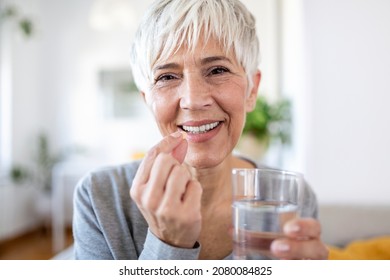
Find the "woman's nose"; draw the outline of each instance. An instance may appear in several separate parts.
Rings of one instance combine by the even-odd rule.
[[[208,107],[213,103],[212,94],[212,90],[211,86],[206,83],[203,79],[196,77],[191,76],[184,79],[183,87],[181,88],[180,99],[180,107],[183,109],[197,110],[204,109]]]

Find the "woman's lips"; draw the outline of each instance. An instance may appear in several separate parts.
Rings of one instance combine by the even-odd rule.
[[[219,122],[217,121],[215,122],[207,123],[200,125],[184,125],[183,124],[182,129],[189,133],[196,133],[194,134],[200,133],[204,133],[209,131],[213,129],[219,125]]]
[[[207,141],[214,137],[217,134],[221,127],[222,122],[220,121],[198,121],[196,122],[186,122],[179,126],[180,128],[181,129],[187,133],[187,140],[190,142],[198,143]]]

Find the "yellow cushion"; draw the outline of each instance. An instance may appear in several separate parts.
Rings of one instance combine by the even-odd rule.
[[[333,246],[328,246],[329,252],[329,259],[332,260],[390,260],[390,236],[385,236],[381,237],[372,238],[367,240],[359,240],[349,243],[346,247],[342,248],[337,247]]]

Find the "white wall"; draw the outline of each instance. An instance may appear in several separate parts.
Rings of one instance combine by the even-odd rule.
[[[390,16],[390,0],[304,0],[303,9],[305,36],[305,55],[307,70],[306,82],[309,98],[308,102],[309,112],[307,123],[307,141],[306,172],[308,179],[317,192],[320,202],[340,202],[374,204],[390,204],[390,186],[388,169],[390,165],[390,112],[388,108],[390,103],[389,75],[390,63]]]
[[[100,93],[98,83],[98,74],[100,70],[122,67],[129,67],[128,50],[132,35],[132,30],[116,29],[105,31],[93,30],[88,21],[93,1],[57,1],[34,0],[37,32],[28,42],[20,41],[15,43],[14,77],[13,124],[13,150],[14,160],[21,162],[26,161],[26,155],[31,154],[31,144],[39,131],[47,131],[54,149],[76,144],[86,147],[98,157],[108,156],[107,161],[123,160],[128,159],[132,152],[131,147],[142,138],[142,144],[136,149],[143,149],[151,145],[150,139],[156,139],[156,134],[148,133],[153,137],[146,138],[147,130],[140,129],[133,120],[120,121],[114,122],[103,119],[100,109]],[[143,126],[151,124],[151,117],[147,114],[141,121]],[[129,147],[121,151],[123,155],[118,155],[118,147],[124,148],[125,142]],[[110,138],[114,132],[116,138]]]
[[[33,188],[26,186],[20,187],[16,187],[12,185],[2,185],[0,188],[0,240],[7,239],[25,232],[36,226],[40,221],[36,213],[37,209],[31,197],[34,197],[35,192]]]

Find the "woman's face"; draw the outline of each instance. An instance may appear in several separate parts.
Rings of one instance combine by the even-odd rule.
[[[257,95],[257,91],[260,78],[260,71],[253,75],[253,87],[249,88],[246,74],[232,52],[227,54],[222,50],[216,40],[209,40],[207,44],[199,44],[193,52],[183,48],[171,56],[165,61],[160,61],[154,65],[153,70],[154,82],[150,92],[143,93],[146,102],[152,111],[161,132],[164,136],[179,130],[187,132],[188,150],[185,160],[187,164],[196,168],[205,168],[215,166],[221,163],[232,151],[239,139],[244,125],[246,112],[253,109]]]

